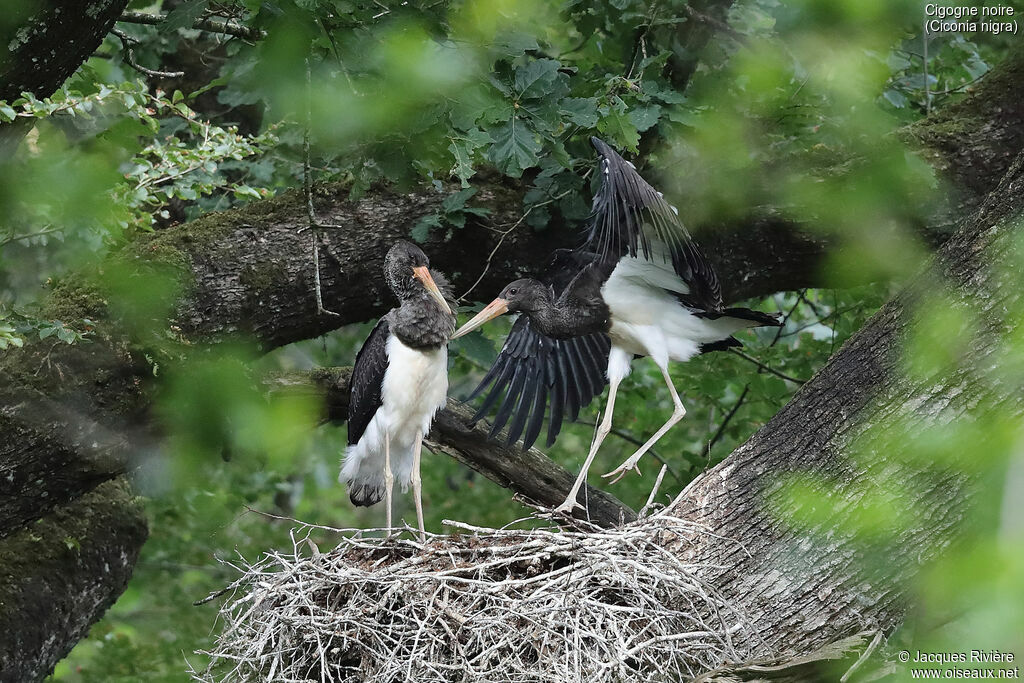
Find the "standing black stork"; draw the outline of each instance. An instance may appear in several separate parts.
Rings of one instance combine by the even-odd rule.
[[[447,281],[441,273],[429,270],[429,261],[421,249],[407,241],[398,241],[389,251],[385,260],[385,279],[401,304],[381,318],[358,353],[351,377],[348,422],[348,443],[339,480],[348,485],[351,502],[358,506],[370,506],[385,498],[388,531],[392,529],[392,487],[396,479],[404,491],[412,484],[420,538],[425,539],[421,494],[420,459],[422,441],[437,410],[445,405],[448,385],[447,372],[447,343],[456,326],[452,297]]]
[[[686,412],[668,372],[669,360],[686,361],[698,353],[741,345],[731,334],[745,328],[781,324],[775,316],[743,308],[725,308],[716,272],[681,223],[676,210],[636,172],[635,167],[598,138],[590,138],[600,158],[600,186],[594,198],[587,240],[571,257],[559,253],[541,280],[523,279],[510,283],[499,296],[453,335],[455,339],[508,311],[521,313],[493,367],[476,391],[494,383],[480,413],[486,412],[502,392],[506,392],[491,434],[498,432],[513,413],[510,437],[515,440],[526,424],[526,448],[536,439],[545,406],[549,402],[549,444],[557,432],[566,406],[571,416],[603,389],[603,381],[595,385],[594,367],[602,368],[610,384],[607,407],[581,471],[565,502],[555,510],[570,514],[596,453],[610,430],[618,384],[629,374],[633,356],[649,356],[660,369],[675,406],[671,416],[660,429],[619,467],[603,476],[619,479],[637,466],[639,460]]]

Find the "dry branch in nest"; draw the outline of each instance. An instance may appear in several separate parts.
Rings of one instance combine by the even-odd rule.
[[[244,574],[228,588],[229,597],[219,612],[224,626],[206,671],[194,673],[197,680],[352,681],[374,682],[527,681],[683,681],[723,665],[767,656],[752,624],[701,579],[704,567],[686,561],[687,548],[708,530],[662,512],[615,530],[487,529],[446,521],[458,531],[452,536],[431,535],[425,546],[410,540],[367,538],[360,531],[340,530],[340,545],[326,554],[307,541],[312,526],[293,534],[294,546],[290,553],[270,553],[259,561],[239,568]]]

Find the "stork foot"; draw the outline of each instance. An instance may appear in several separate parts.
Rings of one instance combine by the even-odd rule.
[[[638,475],[642,474],[637,464],[640,459],[637,457],[631,457],[621,464],[619,467],[612,471],[602,475],[603,478],[615,477],[609,484],[615,484],[625,476],[629,471],[635,471]]]
[[[583,510],[583,506],[575,500],[575,496],[567,499],[560,505],[553,510],[554,513],[566,516],[571,517],[574,510],[578,508]]]

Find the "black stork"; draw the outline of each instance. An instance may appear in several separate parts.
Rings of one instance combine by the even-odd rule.
[[[347,484],[351,501],[358,506],[369,506],[385,499],[387,530],[392,529],[392,488],[396,479],[404,491],[412,484],[420,538],[425,538],[421,496],[420,457],[423,436],[428,432],[436,411],[445,405],[448,385],[447,372],[447,343],[455,328],[454,304],[447,280],[440,272],[429,270],[429,261],[421,249],[409,242],[399,241],[389,250],[385,260],[385,280],[401,304],[381,318],[359,351],[351,374],[348,422],[348,443],[339,480]]]
[[[661,371],[675,408],[663,426],[619,467],[603,476],[619,479],[637,466],[639,460],[686,412],[668,372],[669,360],[686,361],[698,353],[741,345],[732,335],[743,328],[780,325],[778,317],[744,308],[724,308],[718,276],[678,218],[678,211],[638,174],[635,167],[598,138],[590,138],[599,155],[600,185],[595,195],[585,244],[568,254],[558,253],[541,280],[523,279],[508,284],[499,296],[453,335],[455,339],[506,312],[521,312],[497,359],[475,393],[493,385],[478,415],[482,415],[505,393],[491,432],[496,435],[511,416],[510,437],[514,441],[525,428],[524,447],[529,447],[538,436],[545,407],[549,403],[549,444],[557,433],[566,409],[574,420],[579,408],[603,390],[605,378],[610,384],[606,410],[581,471],[564,503],[556,511],[570,514],[596,453],[610,430],[618,384],[629,374],[633,356],[649,356]]]

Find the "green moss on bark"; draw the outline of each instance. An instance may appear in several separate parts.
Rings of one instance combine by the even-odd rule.
[[[59,507],[38,521],[0,540],[0,631],[6,635],[0,641],[0,670],[12,680],[36,680],[48,673],[124,589],[148,531],[142,507],[123,478],[104,483],[72,502]]]

